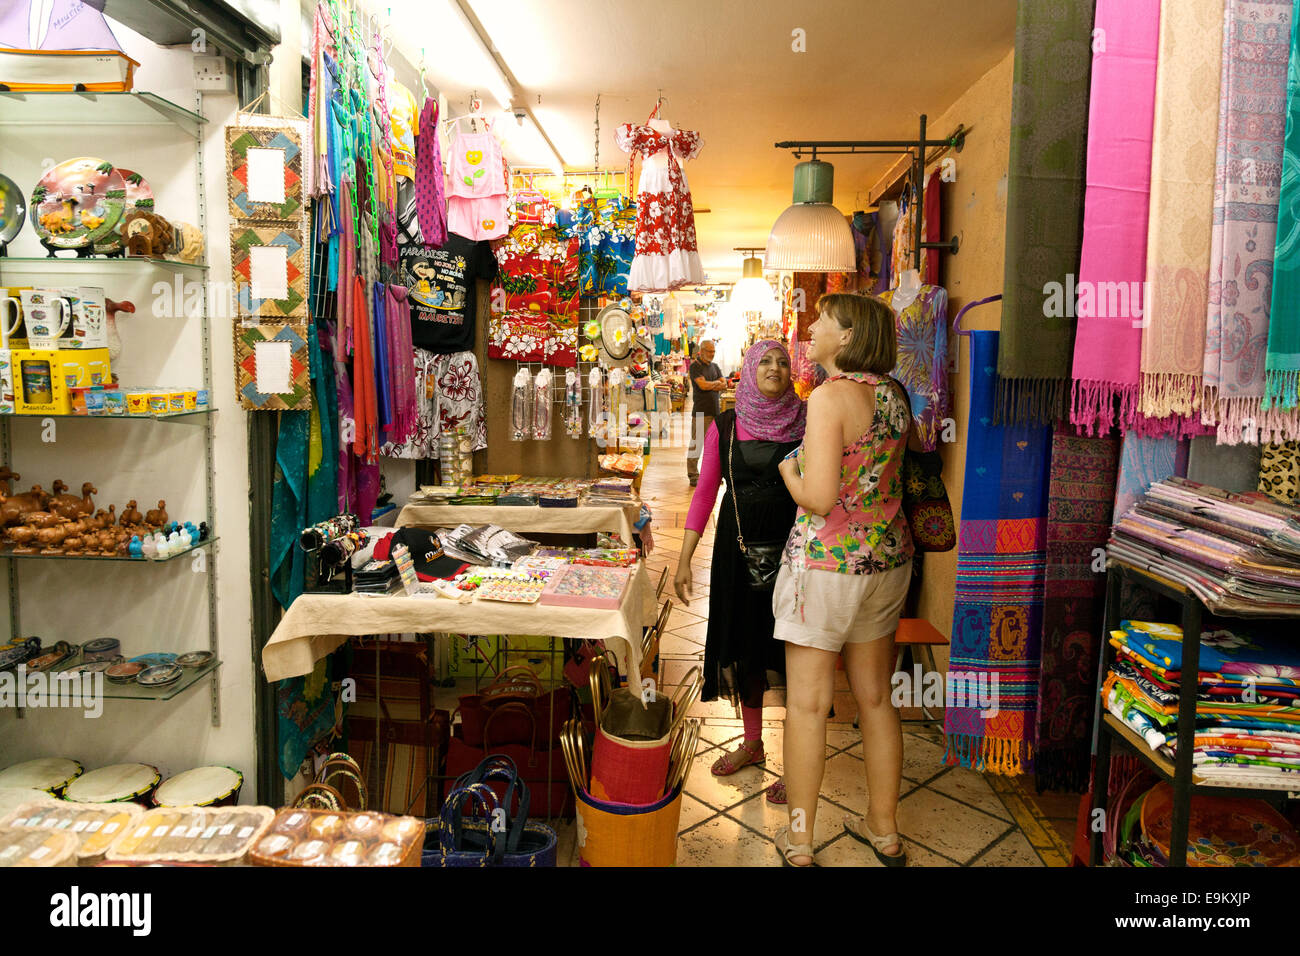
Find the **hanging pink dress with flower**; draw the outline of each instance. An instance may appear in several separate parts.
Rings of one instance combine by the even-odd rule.
[[[703,144],[698,132],[683,130],[659,131],[649,126],[623,124],[617,129],[616,140],[620,149],[644,158],[638,187],[635,253],[628,280],[628,291],[663,292],[677,289],[687,284],[703,282],[704,276],[698,253],[692,199],[681,163],[697,156]]]

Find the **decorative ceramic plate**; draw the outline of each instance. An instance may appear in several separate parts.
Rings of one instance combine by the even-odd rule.
[[[82,645],[82,652],[83,660],[90,662],[95,661],[110,660],[118,656],[120,652],[120,642],[113,638],[97,638],[89,641]]]
[[[151,687],[156,687],[169,685],[179,680],[183,674],[183,669],[180,665],[172,663],[149,667],[138,674],[135,681],[142,686]]]
[[[102,254],[114,253],[121,249],[123,245],[121,230],[122,224],[127,216],[136,209],[148,212],[154,212],[155,199],[150,186],[139,173],[120,167],[116,170],[121,176],[125,185],[125,203],[121,218],[115,226],[112,233],[101,242],[95,242],[95,252]]]
[[[140,663],[145,667],[149,667],[158,665],[175,663],[177,659],[177,654],[166,652],[152,652],[147,654],[139,655],[128,660],[133,663]]]
[[[122,219],[126,204],[126,186],[122,176],[110,163],[96,158],[84,157],[63,162],[49,169],[34,189],[31,199],[33,227],[41,238],[52,247],[70,249],[82,248],[107,238]]]
[[[213,660],[214,655],[211,651],[203,650],[183,654],[178,657],[175,663],[183,667],[194,668],[203,667]]]
[[[146,665],[133,661],[123,661],[109,667],[105,672],[107,679],[116,683],[129,683],[134,681],[137,675],[146,669]]]
[[[1195,794],[1191,796],[1188,836],[1187,865],[1200,867],[1219,866],[1295,866],[1300,863],[1300,836],[1293,825],[1267,804],[1255,799],[1214,797]],[[1141,812],[1142,831],[1145,837],[1167,860],[1170,856],[1172,821],[1172,787],[1162,782],[1152,789],[1145,800]]]
[[[0,248],[4,247],[17,236],[26,218],[26,202],[22,192],[14,182],[0,173]]]

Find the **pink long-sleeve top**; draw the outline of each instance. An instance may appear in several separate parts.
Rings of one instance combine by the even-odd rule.
[[[704,446],[699,468],[697,483],[688,512],[685,527],[698,533],[703,532],[715,505],[722,480],[722,463],[720,459],[718,431],[715,424],[711,424],[704,439]],[[736,419],[736,438],[742,441],[754,440],[752,435]]]

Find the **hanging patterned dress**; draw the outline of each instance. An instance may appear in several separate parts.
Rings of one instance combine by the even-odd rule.
[[[675,130],[663,133],[648,126],[624,124],[617,129],[616,140],[621,150],[644,157],[638,188],[636,244],[628,282],[628,291],[661,292],[674,290],[687,284],[703,282],[704,276],[698,253],[692,200],[681,162],[696,158],[703,144],[700,135],[695,131]]]
[[[947,323],[947,293],[943,287],[923,284],[912,302],[901,310],[894,309],[897,346],[896,366],[891,374],[908,392],[915,429],[925,451],[933,451],[937,446],[943,422],[949,411]],[[895,288],[880,296],[893,307],[893,300],[898,293]]]

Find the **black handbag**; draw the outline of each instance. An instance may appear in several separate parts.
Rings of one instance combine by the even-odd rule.
[[[733,428],[729,443],[728,466],[728,477],[737,527],[737,539],[748,577],[749,587],[754,590],[769,590],[773,588],[780,566],[786,539],[779,539],[746,544],[741,529],[737,498],[737,488],[734,478],[734,447],[737,439]]]

